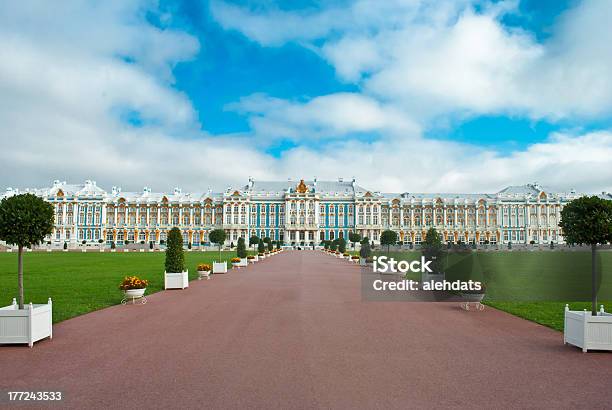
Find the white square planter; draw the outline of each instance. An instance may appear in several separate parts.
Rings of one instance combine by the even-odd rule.
[[[139,249],[139,252],[145,252],[145,249]]]
[[[19,309],[15,298],[12,305],[0,308],[0,344],[10,344],[27,343],[31,348],[34,342],[38,341],[47,337],[52,338],[52,302],[49,297],[47,304],[33,304],[25,305],[23,311]]]
[[[100,249],[99,252],[103,253],[105,250],[104,249]]]
[[[80,250],[84,253],[85,253],[88,251],[85,249]]]
[[[246,258],[241,258],[241,259],[238,265],[240,267],[247,267],[248,265],[248,259]]]
[[[184,289],[188,287],[188,271],[177,273],[172,273],[164,272],[164,289]]]
[[[612,350],[612,314],[604,311],[603,304],[597,316],[592,316],[591,311],[571,311],[567,304],[565,308],[564,329],[564,343],[573,345],[582,348],[583,353],[589,350]]]
[[[258,261],[259,259],[258,255],[254,255],[254,257],[255,258],[251,259],[251,263],[254,263]]]
[[[227,273],[227,263],[225,262],[213,262],[213,272],[214,274],[219,273]]]
[[[47,249],[46,252],[52,252],[52,249]]]
[[[123,252],[130,252],[130,250],[128,249],[124,249]]]

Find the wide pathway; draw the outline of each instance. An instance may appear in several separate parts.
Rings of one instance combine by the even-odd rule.
[[[167,291],[150,296],[148,305],[115,306],[54,325],[54,339],[37,343],[34,348],[0,346],[0,390],[64,391],[63,408],[381,408],[544,408],[605,408],[612,403],[612,353],[582,353],[578,349],[562,345],[563,334],[490,308],[482,312],[462,311],[456,303],[366,302],[361,300],[359,267],[316,251],[289,251],[228,275],[216,275],[212,280],[192,282],[187,290]]]

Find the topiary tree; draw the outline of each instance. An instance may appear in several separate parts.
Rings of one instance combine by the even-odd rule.
[[[335,251],[337,250],[338,246],[338,240],[336,239],[332,241],[331,240],[330,246],[330,250]]]
[[[260,238],[255,235],[254,235],[249,238],[249,246],[254,246],[258,244],[260,240],[258,239]]]
[[[216,229],[212,231],[211,231],[209,235],[209,240],[213,243],[217,244],[219,253],[219,261],[221,261],[221,248],[224,243],[226,239],[226,232],[222,229]]]
[[[366,258],[370,257],[372,253],[369,240],[366,236],[365,238],[363,238],[361,242],[360,257],[362,258]]]
[[[577,244],[580,245],[585,244],[591,246],[592,260],[591,274],[592,284],[592,315],[597,316],[597,274],[596,261],[597,245],[612,242],[612,201],[603,199],[596,196],[586,196],[571,201],[561,210],[561,220],[559,224],[563,231],[563,234],[567,243],[573,245]]]
[[[390,230],[386,230],[381,233],[380,240],[381,245],[386,246],[387,246],[387,253],[388,255],[390,249],[390,245],[395,244],[397,241],[397,233],[394,231]]]
[[[338,241],[338,251],[343,254],[346,252],[346,240],[343,238],[339,238]]]
[[[175,227],[168,232],[167,241],[167,248],[165,254],[165,270],[169,273],[179,273],[184,271],[184,263],[183,238],[180,229]]]
[[[237,247],[237,257],[240,258],[246,258],[247,256],[247,252],[244,238],[240,237],[238,240]]]
[[[349,240],[352,244],[352,248],[355,249],[355,243],[360,242],[361,240],[361,235],[355,232],[350,232],[349,235]]]
[[[64,242],[63,247],[64,250],[67,250],[68,246],[67,242]],[[114,241],[113,244],[114,246]]]
[[[268,241],[267,244],[267,248],[270,253],[273,249],[273,243],[272,241]]]
[[[443,244],[440,236],[436,229],[432,227],[427,230],[425,239],[422,243],[422,253],[425,258],[431,260],[431,264],[433,272],[437,273],[441,272],[442,264]]]
[[[9,244],[18,246],[18,289],[19,309],[24,309],[23,263],[23,248],[40,244],[46,236],[51,234],[53,230],[54,220],[54,213],[52,205],[33,194],[28,193],[5,198],[0,203],[0,239]]]
[[[263,241],[259,241],[258,244],[258,253],[259,253],[263,254],[265,251],[265,245]]]

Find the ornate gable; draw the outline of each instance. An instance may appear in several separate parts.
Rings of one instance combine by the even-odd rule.
[[[308,188],[303,179],[301,179],[300,183],[297,185],[296,190],[299,193],[306,193],[308,192]]]

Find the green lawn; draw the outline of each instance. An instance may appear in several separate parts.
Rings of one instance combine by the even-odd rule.
[[[26,303],[45,303],[50,296],[53,301],[53,321],[57,322],[92,311],[120,303],[123,293],[117,288],[124,276],[133,275],[149,280],[147,295],[163,289],[163,279],[165,254],[161,252],[149,253],[96,253],[92,252],[86,253],[61,252],[45,253],[33,252],[24,254],[24,282]],[[0,258],[0,306],[10,305],[13,297],[17,297],[17,253],[1,253]],[[214,260],[218,260],[218,252],[195,252],[185,252],[185,258],[190,280],[197,278],[196,267],[198,263],[210,263]],[[237,252],[221,252],[223,260],[229,261]]]
[[[450,254],[444,262],[447,280],[467,279],[482,280],[487,283],[486,304],[515,315],[563,331],[564,306],[568,302],[572,310],[590,309],[591,277],[591,252],[547,252],[513,251],[511,252],[473,252],[462,254]],[[599,298],[607,311],[612,311],[612,251],[599,252],[600,280]],[[420,252],[412,251],[388,253],[397,260],[412,260],[420,258]],[[420,274],[414,275],[409,278],[418,280]],[[378,251],[375,255],[385,255],[385,251]]]

